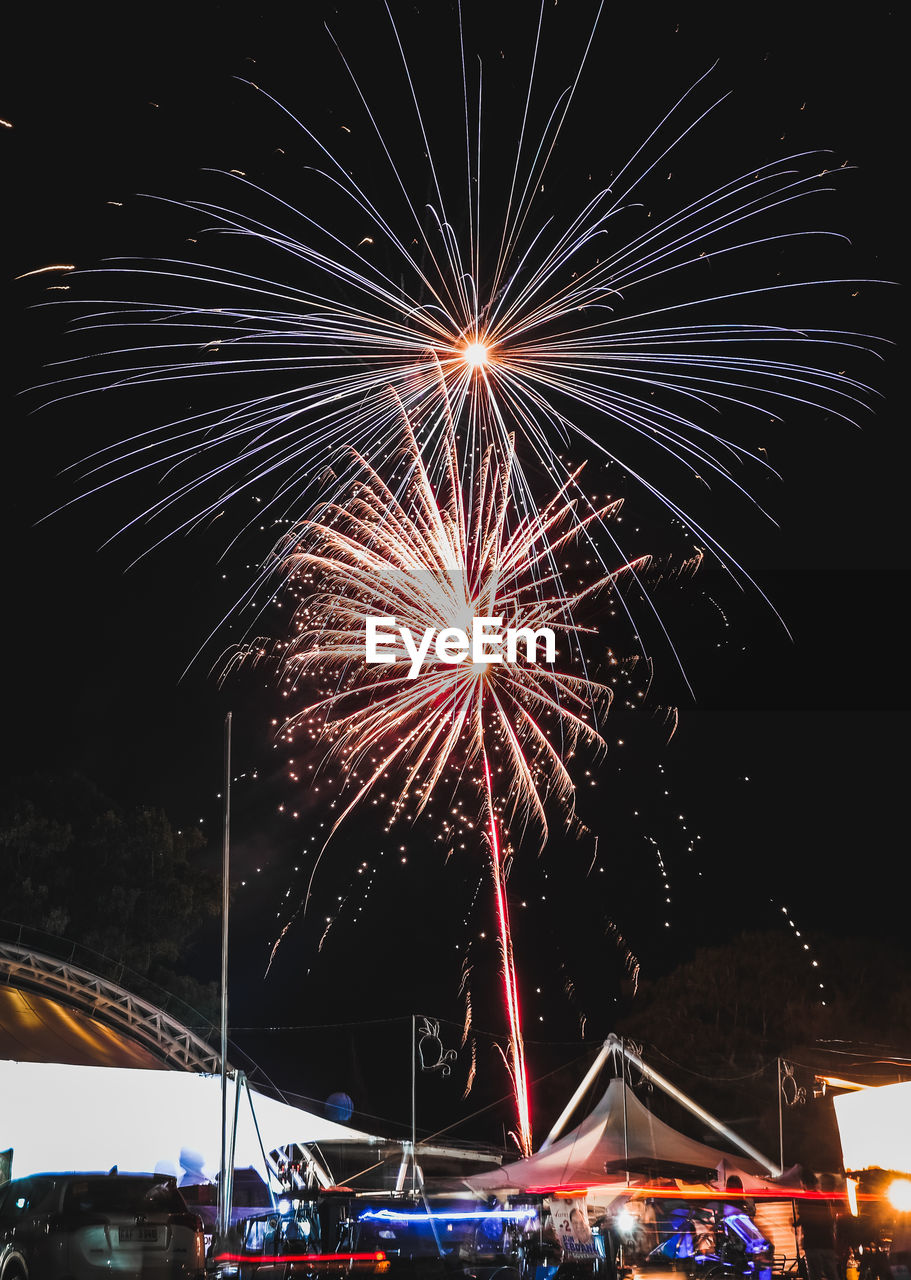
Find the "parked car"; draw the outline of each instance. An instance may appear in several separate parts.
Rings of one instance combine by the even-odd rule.
[[[109,1174],[89,1172],[44,1173],[0,1184],[0,1280],[100,1280],[100,1276],[148,1280],[201,1280],[206,1265],[202,1221],[186,1207],[173,1178],[144,1174],[120,1174],[112,1170]]]
[[[283,1200],[269,1213],[250,1216],[233,1226],[227,1241],[221,1243],[210,1259],[217,1280],[291,1280],[295,1277],[307,1277],[311,1280],[353,1280],[352,1273],[371,1276],[382,1275],[391,1269],[385,1251],[373,1248],[364,1251],[352,1246],[349,1195],[337,1192],[297,1193]]]
[[[292,1193],[269,1214],[248,1217],[232,1242],[215,1252],[213,1264],[218,1280],[290,1280],[305,1276],[312,1280],[353,1280],[357,1277],[384,1276],[389,1280],[516,1280],[533,1273],[522,1267],[524,1232],[533,1211],[488,1209],[473,1202],[454,1199],[429,1209],[424,1203],[378,1201],[374,1205],[349,1192]]]

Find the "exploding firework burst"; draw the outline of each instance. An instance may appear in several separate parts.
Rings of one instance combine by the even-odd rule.
[[[487,450],[472,481],[473,503],[469,506],[451,422],[446,435],[444,481],[434,486],[408,419],[403,417],[404,444],[396,481],[386,480],[362,457],[347,500],[327,502],[318,516],[304,521],[278,548],[272,569],[301,599],[295,611],[293,640],[277,648],[281,678],[291,690],[322,688],[289,718],[282,732],[289,740],[299,730],[325,743],[339,765],[351,796],[333,828],[384,779],[399,778],[394,814],[410,803],[420,813],[441,783],[469,782],[483,797],[510,1033],[508,1063],[516,1093],[520,1147],[531,1150],[527,1082],[504,871],[508,824],[536,825],[542,843],[546,839],[548,800],[572,818],[575,787],[568,766],[578,744],[603,748],[597,715],[610,702],[609,686],[561,669],[555,652],[539,663],[536,637],[560,633],[565,650],[578,654],[580,630],[575,614],[584,598],[609,589],[630,563],[567,596],[555,573],[540,570],[579,539],[589,522],[611,518],[618,502],[580,518],[565,485],[533,519],[517,514],[510,499],[514,451]],[[367,618],[384,618],[422,638],[469,633],[480,619],[496,619],[499,632],[520,637],[507,661],[475,661],[471,652],[454,652],[441,661],[439,644],[417,671],[413,652],[391,648],[384,663],[364,665]],[[238,651],[230,662],[262,658],[268,650],[259,642]]]
[[[580,635],[574,612],[585,596],[606,588],[618,576],[603,577],[570,597],[563,593],[555,573],[541,575],[541,566],[578,539],[586,523],[615,513],[618,501],[578,521],[575,502],[562,489],[536,519],[520,518],[510,530],[509,480],[515,454],[485,454],[475,481],[475,506],[469,512],[454,447],[448,448],[445,486],[435,490],[413,435],[407,431],[406,491],[396,491],[361,457],[362,476],[346,502],[333,502],[291,534],[278,554],[278,571],[306,592],[295,616],[296,636],[281,655],[285,679],[296,687],[304,673],[338,677],[337,688],[293,718],[290,727],[315,726],[360,781],[339,822],[394,764],[403,770],[405,779],[398,805],[412,798],[422,810],[461,744],[465,768],[477,765],[490,731],[495,729],[499,771],[505,775],[511,813],[535,822],[546,839],[546,798],[571,807],[573,787],[565,762],[580,738],[590,746],[600,742],[594,711],[611,696],[608,687],[530,659],[520,642],[514,662],[441,662],[432,650],[416,675],[413,656],[400,644],[387,652],[388,664],[364,665],[366,616],[393,618],[413,636],[471,630],[475,618],[501,618],[503,631],[538,633],[547,628],[562,634],[567,650]],[[625,573],[645,566],[642,560],[622,566]],[[377,763],[365,773],[364,762],[377,754]]]
[[[549,34],[541,5],[509,163],[496,173],[487,158],[490,132],[513,127],[484,113],[461,23],[457,35],[460,74],[449,103],[463,119],[459,151],[440,122],[425,117],[402,40],[390,13],[393,59],[399,62],[410,119],[397,113],[390,124],[340,49],[361,113],[351,126],[373,143],[369,168],[360,177],[306,119],[299,119],[260,89],[314,159],[300,203],[269,192],[242,171],[223,175],[233,188],[222,200],[180,202],[249,250],[247,268],[190,258],[110,263],[101,280],[124,282],[131,294],[110,308],[103,297],[81,324],[135,333],[135,343],[118,341],[108,360],[77,369],[62,395],[116,386],[134,389],[175,380],[245,388],[242,395],[152,429],[91,458],[85,478],[91,491],[150,470],[165,478],[165,494],[136,518],[162,517],[164,536],[219,515],[244,491],[263,496],[259,512],[297,519],[314,493],[315,477],[351,446],[374,464],[380,462],[399,410],[382,389],[392,386],[406,412],[426,425],[421,447],[432,473],[446,452],[436,448],[450,409],[464,426],[466,464],[515,434],[521,447],[509,475],[517,508],[534,511],[532,463],[562,484],[571,470],[562,453],[573,440],[619,465],[734,574],[748,577],[669,481],[668,463],[707,485],[720,480],[745,493],[744,461],[766,470],[767,461],[722,424],[752,414],[774,418],[812,405],[850,420],[869,395],[866,387],[839,368],[847,349],[870,345],[859,334],[768,319],[769,305],[785,304],[798,286],[838,284],[838,280],[782,280],[777,255],[783,242],[821,234],[783,226],[796,204],[831,187],[823,153],[808,152],[733,171],[715,186],[662,216],[645,212],[639,201],[677,147],[715,107],[703,76],[604,185],[580,185],[578,200],[545,180],[573,128],[572,104],[582,75],[599,56],[593,28],[565,88],[544,112],[536,108]],[[764,251],[771,269],[758,281],[753,273]],[[435,125],[447,142],[434,146]]]

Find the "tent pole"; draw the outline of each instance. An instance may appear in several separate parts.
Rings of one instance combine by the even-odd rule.
[[[227,1157],[223,1173],[224,1187],[223,1185],[225,1224],[225,1235],[230,1228],[233,1197],[233,1177],[235,1161],[236,1141],[241,1091],[246,1079],[244,1073],[238,1070],[235,1074],[235,1091],[233,1121],[231,1126],[230,1137],[227,1149]]]
[[[545,1139],[541,1144],[539,1151],[545,1151],[560,1134],[571,1116],[601,1069],[611,1049],[609,1042],[605,1042],[588,1071],[566,1105]]]
[[[408,1152],[409,1148],[409,1144],[403,1141],[402,1146],[402,1159],[400,1164],[395,1187],[395,1194],[401,1194],[404,1189],[405,1182],[408,1170],[409,1156]]]
[[[221,1085],[221,1150],[217,1224],[219,1236],[223,1239],[227,1231],[229,1210],[226,1201],[227,1136],[227,1011],[228,949],[230,842],[231,725],[233,714],[229,711],[226,715],[224,727],[224,795],[223,818],[223,870],[222,903],[220,1047]]]
[[[626,1067],[624,1059],[624,1041],[621,1037],[620,1046],[620,1058],[623,1110],[624,1154],[624,1159],[626,1167],[626,1185],[630,1185],[630,1175],[628,1165],[629,1158],[627,1094],[626,1087]]]
[[[264,1170],[272,1207],[275,1208],[276,1200],[272,1184],[272,1169],[265,1149],[256,1115],[251,1092],[246,1074],[243,1074],[243,1084],[249,1106],[254,1128],[262,1157]]]
[[[306,1153],[309,1163],[310,1168],[321,1190],[325,1190],[331,1188],[334,1184],[333,1178],[327,1166],[322,1163],[314,1154],[310,1146],[306,1144],[301,1144],[302,1150]]]
[[[648,1066],[621,1041],[612,1033],[607,1040],[612,1041],[626,1060],[666,1093],[677,1101],[693,1114],[725,1137],[742,1151],[760,1164],[773,1176],[778,1176],[782,1171],[773,1162],[737,1135],[719,1120],[706,1111],[656,1071]]]

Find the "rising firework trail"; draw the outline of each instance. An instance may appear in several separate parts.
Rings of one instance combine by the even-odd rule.
[[[560,668],[556,653],[538,662],[537,639],[515,648],[504,661],[477,660],[471,651],[441,656],[439,644],[416,670],[414,654],[400,644],[385,655],[388,661],[365,665],[368,619],[382,618],[417,637],[469,635],[480,619],[498,619],[499,633],[524,637],[560,635],[564,657],[578,654],[581,633],[575,614],[586,597],[611,590],[619,576],[644,567],[644,557],[565,596],[556,574],[546,569],[555,554],[568,553],[589,524],[615,516],[619,502],[580,517],[566,484],[534,518],[516,511],[511,498],[512,444],[503,453],[488,447],[470,483],[474,501],[470,505],[451,420],[443,437],[442,484],[434,485],[412,426],[398,405],[405,443],[389,480],[360,456],[345,499],[329,501],[280,543],[270,570],[298,598],[292,640],[274,645],[259,641],[235,651],[227,665],[276,656],[285,690],[293,697],[306,690],[306,705],[291,715],[281,732],[288,741],[299,731],[325,744],[340,767],[349,797],[332,830],[382,782],[394,775],[400,780],[393,813],[422,812],[437,789],[467,783],[481,794],[493,882],[509,1035],[507,1062],[516,1093],[517,1139],[523,1152],[531,1151],[531,1127],[519,998],[509,921],[503,838],[512,822],[520,835],[533,826],[542,845],[546,838],[548,801],[574,821],[574,785],[568,766],[578,744],[603,748],[597,717],[611,699],[607,686]]]

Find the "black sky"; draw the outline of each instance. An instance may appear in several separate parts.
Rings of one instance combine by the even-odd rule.
[[[172,543],[127,571],[142,538],[99,549],[139,492],[80,504],[37,524],[75,491],[61,468],[166,409],[155,395],[96,406],[91,397],[33,413],[41,396],[16,394],[46,378],[42,363],[69,354],[61,312],[43,307],[47,278],[13,278],[56,261],[87,267],[110,255],[168,253],[176,233],[170,216],[135,192],[181,197],[204,190],[204,167],[243,168],[269,182],[289,129],[234,77],[250,78],[324,128],[341,124],[352,95],[320,22],[324,16],[375,94],[396,71],[380,7],[367,18],[352,4],[156,6],[137,13],[115,5],[19,10],[19,40],[8,42],[1,113],[14,127],[3,130],[9,390],[5,490],[5,771],[78,767],[121,802],[163,804],[176,823],[218,828],[222,716],[234,709],[238,878],[235,1014],[242,1026],[401,1018],[417,1010],[457,1018],[461,948],[472,935],[477,974],[494,961],[477,940],[484,914],[467,915],[479,868],[441,864],[426,830],[407,832],[407,870],[391,840],[358,924],[354,895],[317,957],[312,926],[295,925],[268,981],[261,976],[275,924],[300,893],[292,868],[304,825],[322,820],[317,803],[289,796],[269,734],[276,700],[252,683],[220,691],[205,662],[180,675],[243,582],[242,553],[219,565],[217,530]],[[516,875],[516,894],[541,890],[566,929],[542,949],[542,916],[516,931],[527,965],[529,1023],[561,1048],[539,1051],[539,1064],[575,1056],[579,1011],[606,1032],[617,982],[617,944],[603,933],[608,918],[654,974],[688,947],[751,927],[779,927],[783,903],[808,931],[884,933],[906,948],[907,766],[905,455],[900,353],[855,368],[883,394],[861,429],[801,411],[767,442],[783,482],[762,482],[759,495],[779,524],[759,520],[745,504],[718,498],[717,521],[792,633],[790,637],[761,599],[708,572],[666,605],[696,697],[668,669],[658,691],[680,706],[680,729],[666,748],[657,713],[607,735],[625,740],[597,770],[598,800],[583,798],[611,891],[590,890],[591,843],[558,842]],[[827,269],[855,277],[896,280],[901,206],[903,77],[897,19],[887,6],[869,4],[840,26],[828,6],[730,8],[718,23],[676,10],[608,5],[565,148],[569,165],[600,171],[623,159],[677,96],[715,61],[718,90],[734,89],[732,101],[675,162],[701,172],[809,146],[832,148],[833,166],[856,165],[814,220],[851,238]],[[394,6],[425,92],[436,95],[434,64],[447,65],[454,29],[449,4]],[[503,52],[500,88],[521,79],[530,28],[508,17],[513,6],[467,4],[468,24],[492,67]],[[370,1094],[362,1058],[341,1031],[290,1087]],[[896,289],[861,285],[855,314],[831,320],[901,340]],[[552,14],[551,65],[572,70],[591,5],[561,5]],[[361,819],[343,839],[325,894],[347,893],[363,850],[376,854],[377,834]],[[254,1051],[293,1075],[310,1041],[300,1042],[249,1036]],[[660,844],[676,896],[666,934],[664,896],[649,836]],[[568,1009],[559,992],[569,976],[585,1009]],[[275,813],[283,800],[303,812],[296,830]],[[477,1000],[496,1032],[497,1002]],[[402,1100],[392,1095],[376,1103],[393,1115]]]

